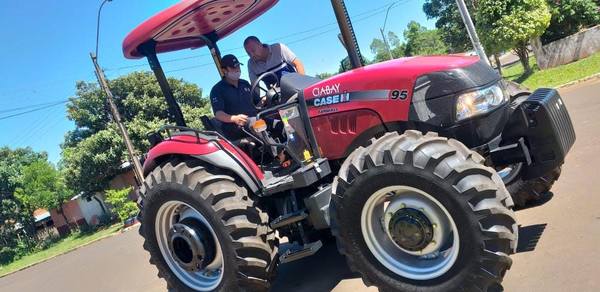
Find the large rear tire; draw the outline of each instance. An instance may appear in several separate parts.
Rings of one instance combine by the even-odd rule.
[[[169,162],[158,167],[147,176],[140,191],[144,198],[142,203],[140,235],[144,237],[144,247],[150,254],[150,263],[157,267],[159,277],[164,278],[170,291],[268,291],[276,265],[277,244],[274,233],[268,226],[268,217],[249,196],[245,188],[237,184],[231,176],[217,175],[202,167],[189,162]]]
[[[483,166],[484,159],[458,141],[439,137],[434,132],[424,135],[416,131],[408,131],[402,135],[389,133],[376,140],[369,147],[356,149],[343,164],[334,183],[333,207],[334,233],[351,269],[360,274],[366,285],[375,285],[382,291],[492,291],[501,289],[501,281],[513,262],[508,256],[516,250],[518,229],[512,208],[513,203],[500,178],[493,169]]]

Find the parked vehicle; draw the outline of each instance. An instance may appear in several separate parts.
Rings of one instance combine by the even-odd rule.
[[[324,80],[297,74],[285,74],[275,86],[264,88],[268,101],[256,119],[275,118],[285,123],[286,141],[274,141],[272,133],[251,127],[244,129],[253,140],[241,149],[241,141],[229,141],[221,135],[219,127],[210,118],[204,117],[205,130],[188,128],[157,58],[158,53],[208,46],[220,73],[220,54],[216,43],[271,8],[277,1],[190,0],[180,2],[144,22],[127,36],[122,47],[127,58],[146,57],[162,89],[177,126],[165,126],[149,136],[152,146],[143,165],[145,180],[140,192],[140,233],[145,238],[144,247],[170,288],[179,291],[268,291],[278,265],[316,254],[330,229],[351,269],[360,273],[365,283],[386,291],[484,291],[497,289],[512,262],[509,256],[517,249],[518,227],[512,209],[514,200],[525,202],[532,190],[549,189],[575,139],[575,134],[566,108],[556,90],[544,89],[510,95],[500,75],[475,56],[442,56],[403,58],[364,67],[343,0],[331,0],[352,65],[355,69]],[[283,147],[293,160],[292,166],[285,168],[264,158],[274,147]],[[279,239],[285,237],[296,246],[284,251],[279,249]],[[260,86],[262,80],[274,74],[266,72],[252,86]],[[516,187],[515,199],[507,191],[506,185]]]

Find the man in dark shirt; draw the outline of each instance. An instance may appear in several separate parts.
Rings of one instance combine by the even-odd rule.
[[[238,128],[245,126],[248,122],[250,117],[256,116],[257,111],[253,103],[253,97],[251,93],[251,86],[249,82],[240,78],[240,63],[234,55],[229,54],[222,57],[221,64],[224,75],[222,79],[212,89],[210,95],[211,103],[215,118],[223,123],[222,128],[226,137],[231,140],[237,140],[246,137],[242,130]]]

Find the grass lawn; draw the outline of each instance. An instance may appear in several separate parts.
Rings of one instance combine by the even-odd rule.
[[[532,90],[534,90],[540,87],[554,87],[592,75],[600,72],[600,51],[584,59],[571,63],[557,67],[545,70],[541,70],[537,67],[535,57],[531,57],[529,61],[534,73],[527,75],[523,75],[523,68],[520,62],[505,68],[503,68],[503,76],[508,79],[522,84]]]
[[[59,241],[52,245],[47,249],[39,252],[28,255],[14,262],[4,266],[0,266],[0,276],[2,276],[28,266],[43,261],[47,259],[67,252],[88,243],[111,235],[119,231],[124,224],[119,223],[93,233],[75,233]]]

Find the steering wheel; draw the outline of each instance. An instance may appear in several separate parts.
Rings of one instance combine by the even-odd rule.
[[[251,86],[251,93],[255,95],[256,88],[262,90],[258,92],[259,97],[262,96],[261,91],[263,91],[266,98],[264,104],[259,103],[255,103],[253,98],[253,105],[257,110],[261,110],[279,102],[281,98],[280,95],[280,81],[277,75],[272,71],[267,71],[259,76],[253,83]],[[268,77],[272,77],[276,80],[275,84],[271,84],[269,89],[265,80]],[[261,82],[263,83],[261,86]]]

